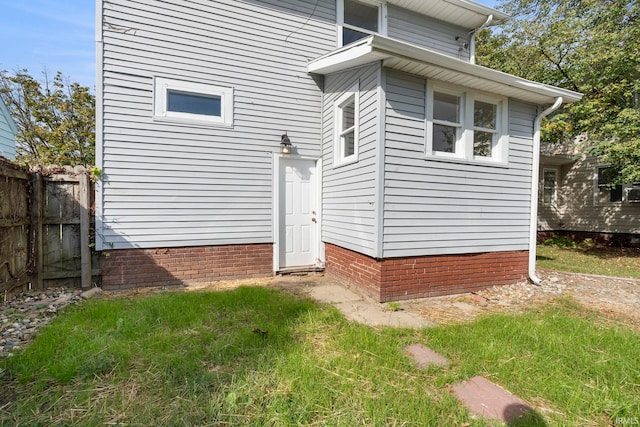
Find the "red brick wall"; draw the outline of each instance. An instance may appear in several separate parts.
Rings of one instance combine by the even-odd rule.
[[[248,244],[246,245],[236,245],[143,249],[123,249],[106,251],[102,259],[102,284],[105,289],[118,289],[153,286],[169,286],[211,282],[226,280],[269,276],[273,274],[273,250],[271,244]]]
[[[346,279],[373,294],[380,302],[427,297],[477,291],[491,286],[514,283],[526,279],[528,271],[528,251],[516,251],[470,254],[392,258],[379,260],[330,244],[326,244],[326,273]]]
[[[367,291],[377,298],[379,297],[381,274],[381,263],[375,259],[359,253],[330,244],[325,244],[325,274],[337,276],[355,284]]]

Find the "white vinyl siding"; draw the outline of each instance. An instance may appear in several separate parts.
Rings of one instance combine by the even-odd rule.
[[[380,67],[378,63],[325,77],[325,94],[323,120],[324,135],[323,144],[323,206],[322,241],[327,242],[371,256],[376,256],[376,189],[378,161],[377,153],[379,120],[378,97],[378,83],[380,76]],[[359,81],[359,135],[358,162],[341,165],[334,165],[334,111],[333,106],[337,99],[352,89]]]
[[[492,251],[527,250],[528,244],[532,147],[532,126],[537,109],[533,106],[512,100],[509,103],[510,113],[509,167],[502,167],[432,160],[424,157],[426,84],[424,79],[394,71],[387,71],[386,88],[385,178],[383,256],[388,257],[487,252]]]
[[[438,52],[449,56],[468,61],[470,57],[469,49],[464,47],[464,43],[468,43],[470,37],[467,30],[432,18],[427,16],[418,14],[396,6],[389,5],[387,9],[388,18],[387,21],[387,33],[389,37],[393,38]]]
[[[100,59],[104,66],[102,77],[104,110],[101,117],[104,143],[100,146],[104,181],[99,194],[98,232],[102,248],[159,247],[273,242],[272,224],[273,164],[272,153],[279,152],[280,136],[287,132],[298,154],[320,157],[322,94],[317,82],[306,73],[306,59],[317,57],[335,48],[335,1],[321,0],[243,2],[228,0],[212,2],[204,0],[165,2],[157,0],[114,0],[103,3],[103,48]],[[155,76],[212,86],[233,88],[233,128],[223,128],[195,123],[178,123],[154,120],[154,80]]]
[[[0,107],[0,155],[12,160],[15,159],[16,151],[16,137],[14,124],[10,122],[11,118],[9,115],[8,108],[7,110],[3,103]],[[0,101],[1,104],[4,101]]]

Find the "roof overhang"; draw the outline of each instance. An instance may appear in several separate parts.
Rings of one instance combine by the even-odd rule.
[[[456,25],[470,30],[479,28],[486,22],[488,17],[493,16],[490,25],[499,25],[510,19],[510,16],[504,13],[469,0],[387,0],[387,3],[394,5]]]
[[[554,155],[540,154],[540,162],[541,166],[560,166],[569,164],[573,163],[577,160],[578,156],[562,155]]]
[[[381,60],[385,67],[486,92],[497,94],[541,105],[553,103],[558,97],[562,97],[564,102],[578,102],[583,94],[562,88],[535,82],[485,67],[467,62],[424,48],[378,35],[373,35],[333,51],[309,62],[308,73],[325,75],[376,62]]]

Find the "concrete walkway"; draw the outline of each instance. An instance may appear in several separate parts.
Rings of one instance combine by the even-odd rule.
[[[388,304],[379,303],[356,289],[349,289],[343,284],[321,275],[310,275],[308,276],[279,276],[272,280],[270,284],[285,290],[298,294],[311,297],[319,302],[331,304],[340,310],[347,319],[371,326],[407,327],[412,328],[433,327],[435,324],[414,313],[402,310],[401,305],[397,311],[391,310]]]

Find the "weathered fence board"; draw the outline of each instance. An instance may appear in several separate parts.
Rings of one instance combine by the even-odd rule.
[[[29,176],[27,172],[9,162],[0,161],[0,293],[24,286],[29,283],[32,271],[30,237],[31,232],[29,206]]]
[[[89,287],[98,282],[100,273],[99,267],[99,258],[91,249],[93,186],[88,174],[83,169],[67,170],[61,168],[36,170],[28,173],[7,162],[1,162],[0,168],[0,292],[11,292],[15,289],[28,285],[37,289],[55,286]]]

